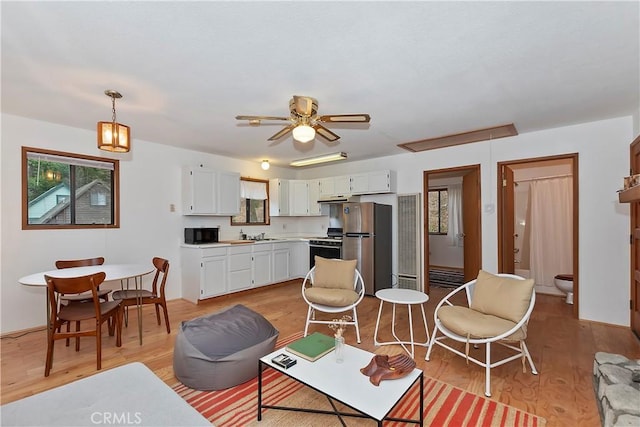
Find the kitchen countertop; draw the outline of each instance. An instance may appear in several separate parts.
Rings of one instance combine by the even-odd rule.
[[[208,248],[223,247],[240,245],[265,244],[283,242],[299,241],[303,241],[307,242],[311,239],[308,237],[290,237],[286,238],[269,238],[262,240],[222,240],[217,243],[197,245],[189,244],[181,244],[181,247],[190,248]]]

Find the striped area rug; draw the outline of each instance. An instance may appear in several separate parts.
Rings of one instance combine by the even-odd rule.
[[[337,416],[285,411],[270,409],[263,410],[262,422],[257,422],[257,378],[238,386],[218,391],[200,391],[191,389],[179,383],[171,387],[191,405],[216,426],[228,427],[235,426],[265,426],[290,427],[311,426],[327,427],[341,425]],[[541,427],[546,425],[545,419],[504,404],[468,392],[431,378],[424,377],[424,426],[468,426]],[[266,369],[263,374],[263,400],[265,404],[328,410],[332,410],[330,404],[325,396],[271,369]],[[389,415],[393,417],[417,419],[419,408],[419,386],[414,386]],[[355,418],[346,418],[347,426],[368,426],[375,425],[374,421]],[[302,336],[302,334],[296,334],[278,341],[277,346],[282,347]],[[354,411],[336,402],[337,407],[342,413]],[[399,427],[407,424],[395,422],[385,422],[385,426]]]

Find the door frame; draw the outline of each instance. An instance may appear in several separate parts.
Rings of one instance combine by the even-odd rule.
[[[497,183],[498,241],[498,272],[503,273],[507,268],[503,265],[503,255],[504,248],[503,244],[505,225],[505,216],[504,212],[505,204],[505,198],[503,195],[503,185],[502,168],[517,164],[542,162],[552,160],[571,160],[573,191],[573,226],[572,248],[573,290],[574,294],[573,313],[573,318],[579,318],[579,219],[579,175],[578,162],[579,158],[578,153],[570,153],[568,154],[522,159],[497,162]],[[514,218],[514,213],[510,212],[510,217]]]
[[[448,168],[428,170],[423,171],[423,193],[422,197],[423,209],[423,233],[424,251],[423,262],[424,292],[428,294],[430,290],[429,273],[430,258],[429,249],[429,215],[428,202],[429,180],[431,176],[447,173],[459,173],[464,176],[463,172],[470,173],[475,173],[477,177],[478,187],[478,194],[477,207],[478,211],[477,220],[478,240],[476,257],[478,261],[479,266],[482,266],[482,234],[481,221],[482,217],[480,209],[481,203],[481,164],[475,164]]]

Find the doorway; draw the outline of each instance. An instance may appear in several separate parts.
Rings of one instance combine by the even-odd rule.
[[[423,227],[425,252],[423,277],[425,293],[429,293],[430,284],[429,275],[431,268],[448,268],[459,271],[464,276],[462,284],[476,277],[481,265],[481,232],[480,165],[471,165],[460,167],[423,171],[423,197],[425,223]],[[444,189],[447,193],[446,208],[435,210],[430,205],[430,192],[435,193]],[[434,224],[446,215],[446,232],[442,228],[434,230]]]
[[[577,318],[579,310],[578,243],[578,153],[565,155],[526,159],[498,163],[498,253],[498,271],[502,273],[510,273],[535,280],[536,292],[562,296],[569,303],[573,302],[573,315]],[[571,275],[573,282],[573,292],[569,294],[562,293],[555,285],[556,275]]]

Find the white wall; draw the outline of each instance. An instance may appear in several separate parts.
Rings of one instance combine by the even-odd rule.
[[[411,154],[405,154],[309,170],[306,176],[339,175],[370,170],[388,169],[397,170],[398,193],[422,192],[422,171],[481,164],[482,234],[482,267],[488,271],[497,271],[497,217],[495,210],[497,199],[497,162],[573,153],[579,153],[579,242],[580,318],[607,323],[629,326],[629,205],[618,203],[616,191],[622,186],[622,177],[627,174],[629,145],[633,139],[633,116],[619,118],[523,134],[513,137]]]
[[[19,284],[17,279],[32,273],[54,269],[54,260],[103,256],[111,263],[149,263],[154,255],[170,259],[170,270],[166,297],[173,299],[181,296],[181,275],[179,246],[183,240],[184,226],[200,225],[221,226],[221,239],[236,239],[241,227],[231,227],[229,217],[185,217],[181,216],[180,169],[182,165],[202,165],[219,169],[240,171],[242,175],[266,179],[276,177],[293,177],[292,171],[275,167],[266,172],[261,169],[259,163],[249,162],[185,150],[134,139],[131,153],[114,156],[96,149],[95,132],[51,124],[3,114],[0,153],[1,165],[0,294],[1,298],[0,333],[45,325],[45,288],[31,288]],[[90,155],[120,158],[121,227],[117,229],[67,230],[21,230],[21,146],[35,147]],[[255,226],[243,230],[249,234],[298,233],[304,222],[296,218],[274,218],[271,227]],[[321,231],[322,217],[314,227]],[[169,204],[175,204],[176,212],[170,212]]]
[[[53,268],[55,259],[103,255],[111,262],[147,262],[154,256],[164,256],[172,262],[167,296],[174,299],[180,295],[180,275],[179,250],[182,228],[188,224],[221,225],[223,237],[235,238],[237,227],[229,228],[229,218],[198,219],[180,216],[180,165],[202,164],[226,170],[238,170],[244,175],[262,178],[285,177],[309,178],[386,169],[397,171],[397,193],[422,193],[422,171],[466,165],[481,164],[482,232],[483,268],[489,271],[497,270],[497,228],[495,211],[496,195],[496,162],[578,152],[580,193],[580,318],[629,326],[629,262],[628,251],[629,207],[618,203],[616,193],[628,168],[628,146],[633,136],[633,117],[627,117],[525,134],[514,137],[412,154],[400,150],[398,155],[358,162],[352,162],[293,172],[275,167],[264,173],[256,163],[184,150],[134,139],[132,151],[121,162],[121,228],[106,230],[21,230],[20,146],[28,146],[95,155],[102,155],[95,147],[95,132],[55,125],[3,114],[0,154],[1,168],[0,291],[1,333],[45,325],[44,289],[29,288],[18,283],[19,277]],[[322,231],[325,219],[276,218],[267,233]],[[362,198],[395,205],[395,195],[381,195]],[[171,203],[176,205],[178,212],[168,212]]]

